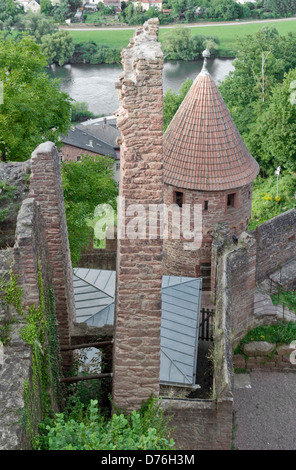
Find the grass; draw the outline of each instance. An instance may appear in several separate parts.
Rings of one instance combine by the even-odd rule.
[[[289,308],[291,310],[295,311],[296,314],[296,292],[290,291],[287,292],[283,291],[276,294],[273,294],[271,297],[274,305],[283,304]]]
[[[249,34],[253,34],[264,26],[272,26],[276,27],[280,35],[285,35],[296,30],[296,18],[295,20],[278,22],[271,21],[267,23],[241,24],[218,26],[219,25],[200,27],[192,26],[190,29],[192,35],[201,34],[208,36],[215,35],[220,39],[220,44],[218,50],[219,55],[233,57],[235,53],[236,41],[237,37],[243,37]],[[132,39],[136,26],[134,29],[124,30],[116,30],[76,31],[68,31],[71,33],[74,43],[89,41],[93,41],[98,44],[102,44],[103,43],[115,48],[121,49],[127,46],[131,37]],[[162,43],[164,36],[169,30],[160,27],[159,38]]]
[[[249,225],[248,230],[253,230],[260,224],[288,210],[296,207],[296,200],[294,195],[296,186],[296,179],[295,175],[287,171],[283,171],[279,177],[279,189],[278,194],[280,199],[276,201],[277,187],[276,177],[274,175],[264,179],[259,176],[255,179],[252,200],[252,216]]]
[[[129,42],[129,39],[133,37],[134,30],[122,30],[116,31],[112,30],[104,31],[89,31],[69,31],[72,36],[74,43],[92,41],[98,44],[105,44],[113,48],[121,49],[127,46]]]
[[[192,35],[201,34],[208,36],[217,35],[220,41],[220,44],[218,48],[218,52],[220,56],[235,55],[237,37],[240,38],[255,33],[263,27],[269,26],[270,27],[275,27],[278,31],[280,35],[286,35],[290,32],[296,32],[296,19],[292,21],[275,22],[271,21],[267,23],[242,24],[238,25],[237,24],[229,26],[208,26],[200,28],[198,27],[194,27],[190,28]]]
[[[276,343],[278,346],[282,344],[290,344],[294,340],[296,340],[296,322],[285,322],[283,321],[273,325],[263,325],[255,328],[249,332],[247,334],[241,341],[234,352],[234,354],[243,354],[242,348],[243,344],[250,343],[254,341],[266,341],[270,343]]]

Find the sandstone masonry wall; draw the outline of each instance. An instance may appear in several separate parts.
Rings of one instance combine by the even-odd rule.
[[[258,226],[252,233],[257,241],[257,255],[256,278],[256,282],[261,282],[266,278],[269,273],[276,270],[284,263],[296,257],[296,209],[292,209],[278,216],[277,216]]]
[[[24,325],[24,319],[17,314],[13,308],[9,307],[5,311],[3,320],[10,322],[14,320],[10,326],[9,343],[3,347],[3,354],[0,366],[0,391],[1,395],[0,406],[0,450],[15,450],[26,449],[30,444],[27,438],[24,427],[16,418],[16,413],[25,406],[24,382],[31,379],[31,369],[32,365],[31,348],[20,338],[20,332]],[[49,302],[50,270],[48,263],[48,253],[45,239],[44,224],[38,203],[32,198],[27,198],[23,202],[18,214],[15,237],[15,246],[11,249],[10,264],[6,263],[6,272],[8,272],[11,266],[18,279],[18,284],[22,289],[23,295],[22,300],[25,305],[40,304],[40,295],[38,277],[39,269],[42,276],[45,303]],[[32,416],[32,424],[36,427],[41,418],[40,405],[36,396]]]
[[[75,317],[72,270],[69,251],[62,187],[58,155],[54,144],[48,142],[39,146],[33,154],[30,161],[20,164],[8,164],[0,167],[0,176],[6,179],[10,186],[15,186],[13,191],[14,197],[12,210],[10,210],[8,216],[11,223],[8,227],[9,231],[10,248],[0,251],[0,274],[6,276],[11,266],[18,280],[18,284],[22,289],[23,294],[22,303],[28,305],[40,305],[39,275],[41,274],[44,299],[47,310],[53,310],[51,294],[53,287],[59,322],[60,345],[69,345],[72,321]],[[24,380],[31,381],[32,371],[31,348],[20,338],[20,330],[25,325],[14,309],[5,307],[0,313],[0,322],[10,322],[10,338],[8,345],[0,344],[0,450],[26,449],[29,444],[22,425],[16,418],[16,412],[23,408],[25,404]],[[36,396],[31,418],[36,430],[41,409]],[[70,363],[70,354],[63,357],[65,366]],[[57,410],[58,403],[51,403]],[[16,324],[10,321],[17,320]]]
[[[212,273],[212,295],[219,316],[224,311],[230,322],[232,334],[232,346],[235,346],[238,342],[254,324],[254,302],[255,286],[256,264],[256,250],[257,246],[256,241],[252,235],[245,232],[241,234],[237,245],[228,242],[228,230],[224,226],[216,227],[215,234],[215,239],[213,244]]]
[[[159,392],[161,299],[162,273],[162,242],[159,236],[155,239],[130,238],[125,232],[129,223],[137,214],[128,215],[126,211],[119,209],[118,224],[119,235],[118,240],[115,337],[113,359],[113,398],[115,405],[130,409],[138,408],[143,400],[147,399],[152,393],[157,396]],[[122,135],[121,152],[121,175],[119,195],[125,198],[125,208],[129,208],[131,204],[141,204],[147,213],[150,204],[161,204],[163,199],[162,192],[162,171],[163,165],[162,142],[162,79],[163,55],[158,39],[158,20],[151,19],[138,29],[130,43],[122,53],[123,72],[116,87],[119,95],[119,108],[116,114],[118,127]]]
[[[70,345],[70,328],[76,316],[75,310],[72,269],[69,246],[64,204],[62,184],[57,150],[53,143],[47,142],[38,146],[32,155],[31,162],[31,171],[30,192],[29,196],[35,199],[40,205],[40,209],[44,220],[46,240],[48,248],[48,261],[52,271],[52,278],[55,297],[60,347],[66,347]],[[63,355],[63,364],[65,368],[71,365],[72,359],[72,353],[65,352]]]
[[[199,400],[171,399],[163,398],[162,402],[167,416],[173,416],[172,420],[169,422],[169,426],[175,429],[172,436],[177,444],[177,448],[181,450],[230,450],[231,446],[232,430],[232,417],[233,401],[231,397],[226,397],[217,401],[213,400]]]

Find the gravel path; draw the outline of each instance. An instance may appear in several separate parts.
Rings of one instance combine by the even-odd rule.
[[[250,374],[236,374],[235,378],[234,397],[235,426],[234,433],[234,446],[236,450],[296,450],[296,374],[291,372],[253,372]]]

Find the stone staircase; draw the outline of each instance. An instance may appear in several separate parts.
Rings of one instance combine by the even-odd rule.
[[[285,306],[281,304],[274,305],[271,298],[271,291],[270,284],[269,280],[266,280],[255,288],[254,307],[254,315],[256,323],[261,324],[273,323],[280,320],[291,321],[296,321],[296,313]]]

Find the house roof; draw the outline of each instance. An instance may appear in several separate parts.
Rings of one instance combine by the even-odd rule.
[[[99,138],[87,131],[86,129],[76,126],[71,128],[67,135],[62,137],[62,142],[65,144],[71,145],[78,148],[83,149],[87,151],[97,153],[97,154],[106,156],[109,155],[114,158],[116,158],[116,153],[115,149],[120,147],[114,146],[109,143],[105,142]],[[110,126],[113,131],[115,129],[111,126]]]
[[[177,384],[191,386],[195,385],[199,326],[199,317],[201,297],[201,287],[202,279],[194,278],[170,276],[163,276],[162,285],[161,347],[160,366],[160,382],[167,384]],[[73,278],[77,321],[86,323],[92,326],[114,325],[114,305],[116,272],[84,268],[75,268]]]
[[[233,121],[225,103],[213,79],[206,69],[206,57],[203,69],[195,80],[167,129],[164,135],[163,145],[164,151],[164,182],[173,186],[192,190],[211,191],[226,190],[241,187],[253,181],[258,174],[259,167],[256,161],[249,152]]]
[[[114,126],[103,120],[104,121],[90,122],[86,122],[82,124],[78,124],[76,127],[81,130],[95,137],[101,141],[115,148],[120,148],[116,142],[116,138],[120,136],[120,132],[118,128]]]

